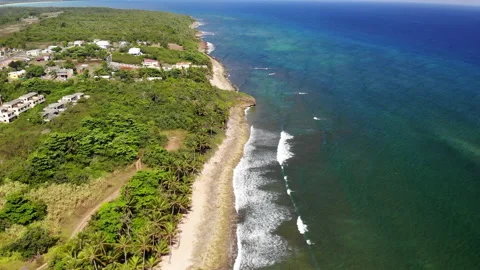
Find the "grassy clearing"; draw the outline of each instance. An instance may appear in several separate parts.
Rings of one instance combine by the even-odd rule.
[[[183,130],[169,130],[162,132],[166,137],[167,135],[168,142],[165,148],[167,151],[172,152],[170,151],[175,151],[183,147],[183,143],[186,137],[187,133],[187,131]]]

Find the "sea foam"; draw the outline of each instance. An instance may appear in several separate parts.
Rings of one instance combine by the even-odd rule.
[[[274,171],[276,163],[275,153],[277,148],[275,144],[278,140],[277,134],[251,127],[250,137],[244,149],[244,154],[234,172],[235,208],[240,217],[241,222],[237,224],[237,245],[238,251],[234,266],[234,270],[264,268],[284,259],[289,255],[288,244],[284,238],[274,233],[280,224],[291,219],[291,212],[287,207],[278,205],[275,202],[280,194],[266,190],[262,188],[277,181],[268,177],[269,170]]]
[[[291,158],[294,155],[291,151],[291,147],[289,143],[287,142],[291,139],[293,139],[293,136],[282,130],[277,150],[277,160],[279,164],[283,167],[286,163],[287,160]]]
[[[298,230],[302,235],[306,233],[307,231],[308,233],[308,228],[306,224],[304,224],[304,223],[300,216],[297,219],[297,226]]]
[[[207,48],[206,52],[207,54],[211,54],[216,48],[214,44],[209,42],[207,42]]]

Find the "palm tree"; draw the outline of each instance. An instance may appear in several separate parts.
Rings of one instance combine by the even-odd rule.
[[[170,249],[171,249],[173,241],[173,237],[176,235],[177,229],[174,223],[175,222],[167,222],[164,224],[164,228],[163,232],[166,238],[167,237],[169,240],[169,245]]]
[[[146,265],[148,269],[153,270],[153,269],[160,261],[159,259],[153,256],[152,256],[148,258]]]
[[[124,262],[127,262],[128,249],[132,246],[131,241],[131,239],[123,235],[118,239],[118,241],[115,246],[115,248],[119,251],[123,253],[124,258]]]
[[[98,264],[102,264],[103,266],[103,262],[101,260],[101,252],[99,247],[98,246],[86,245],[84,249],[80,252],[79,257],[87,260],[94,266],[95,270],[98,270]]]
[[[144,268],[145,264],[146,253],[152,249],[153,247],[151,244],[151,240],[149,236],[146,232],[142,232],[138,235],[137,240],[137,245],[138,249],[142,252],[142,269]]]
[[[140,266],[140,258],[137,256],[135,255],[131,257],[128,262],[128,268],[131,269],[138,269]]]
[[[165,240],[161,240],[154,248],[155,253],[157,257],[157,258],[161,258],[162,255],[165,255],[170,253],[170,248],[168,246],[167,242]]]

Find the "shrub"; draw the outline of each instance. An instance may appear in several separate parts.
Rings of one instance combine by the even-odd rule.
[[[58,237],[54,237],[50,235],[48,231],[40,227],[31,227],[18,239],[14,242],[4,247],[2,251],[5,252],[19,252],[23,259],[28,259],[38,254],[43,254],[47,252],[49,248],[55,245],[58,241]]]
[[[19,194],[15,194],[8,197],[4,207],[0,213],[0,219],[4,220],[10,223],[23,225],[27,225],[38,220],[42,220],[46,216],[47,212],[47,206],[43,203],[30,201]]]

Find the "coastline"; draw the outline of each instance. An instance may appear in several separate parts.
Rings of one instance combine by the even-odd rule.
[[[161,270],[206,269],[225,269],[233,265],[235,249],[235,228],[236,214],[234,206],[233,171],[242,157],[244,146],[249,137],[249,127],[244,114],[245,108],[254,105],[253,99],[247,99],[241,101],[238,105],[230,109],[230,116],[227,126],[226,136],[214,154],[205,164],[201,173],[194,182],[192,197],[192,208],[178,227],[177,243],[172,247],[171,256],[165,256],[160,264]]]
[[[221,63],[211,56],[207,55],[209,57],[212,64],[212,69],[213,71],[212,78],[210,78],[210,83],[214,86],[218,87],[219,89],[233,91],[238,91],[234,85],[228,80],[226,72],[224,67]]]
[[[233,172],[243,155],[244,147],[250,137],[250,129],[245,117],[245,109],[255,105],[255,99],[246,97],[238,100],[236,105],[230,109],[230,114],[224,139],[215,151],[212,157],[205,163],[201,173],[197,177],[192,188],[192,207],[190,211],[183,219],[178,227],[177,242],[171,249],[171,254],[163,257],[158,269],[167,270],[218,269],[227,269],[233,267],[236,251],[236,220],[235,201],[233,183]],[[216,59],[206,54],[203,40],[199,50],[204,53],[210,58],[213,73],[209,83],[222,90],[233,91],[239,91],[227,78],[224,66]],[[196,22],[190,27],[197,28],[200,24]]]

